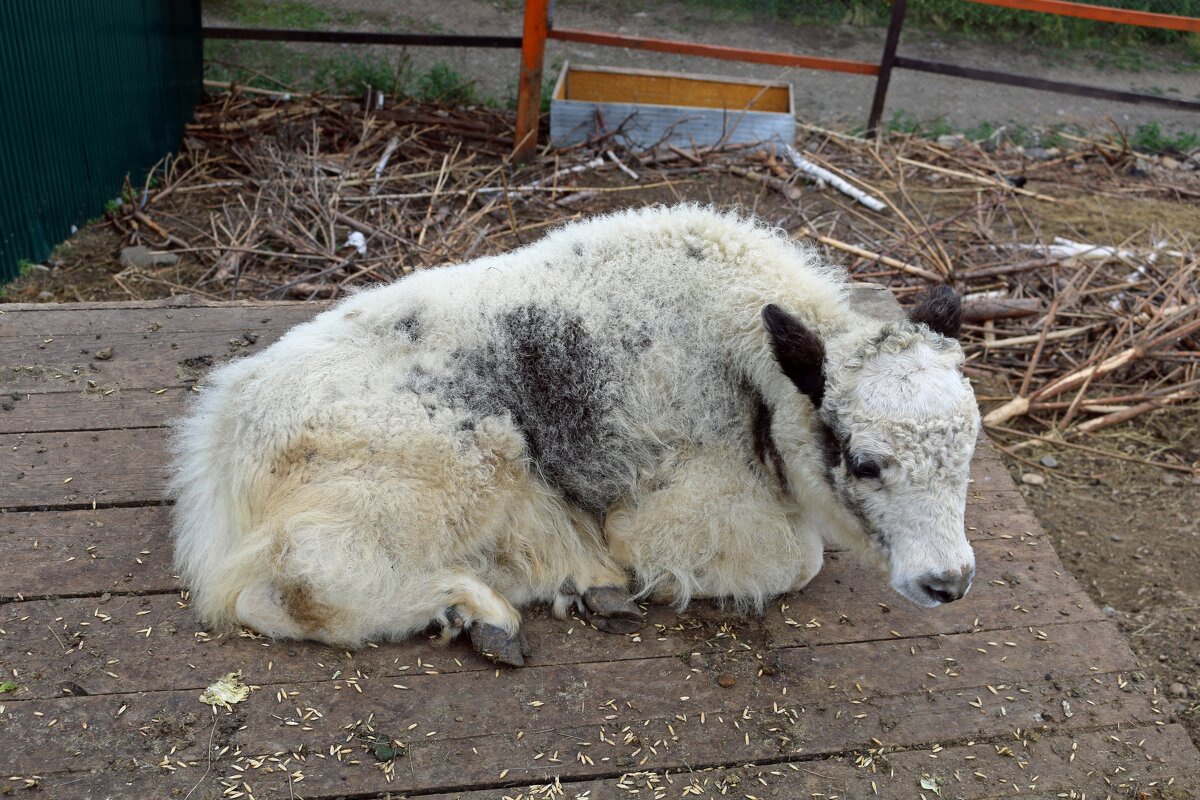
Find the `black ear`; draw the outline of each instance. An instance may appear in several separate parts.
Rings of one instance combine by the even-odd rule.
[[[927,325],[933,331],[946,337],[958,339],[961,327],[963,314],[961,299],[954,289],[944,284],[925,291],[918,296],[916,304],[908,310],[907,315],[910,321]]]
[[[824,347],[817,335],[804,326],[800,320],[774,304],[764,306],[762,317],[771,342],[775,357],[785,375],[791,380],[798,390],[808,396],[816,408],[821,406],[825,387],[824,362]]]

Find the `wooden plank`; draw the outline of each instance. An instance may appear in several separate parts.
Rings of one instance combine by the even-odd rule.
[[[6,455],[0,462],[0,502],[1,507],[34,509],[39,507],[78,508],[100,505],[157,503],[163,500],[168,431],[162,427],[140,430],[134,429],[34,434],[12,434],[0,436],[0,451]]]
[[[1032,648],[998,666],[1001,674],[1020,675],[1016,682],[995,684],[950,689],[928,687],[920,668],[937,663],[936,654],[909,657],[900,669],[891,654],[859,647],[846,651],[829,673],[813,675],[804,650],[783,653],[777,674],[723,688],[677,658],[406,678],[407,691],[393,688],[393,679],[349,676],[313,683],[287,683],[255,691],[233,714],[211,721],[195,690],[5,702],[3,721],[8,740],[23,743],[0,754],[0,774],[20,776],[67,764],[80,771],[113,767],[133,756],[152,763],[172,745],[171,761],[204,762],[210,735],[216,748],[231,748],[214,759],[214,775],[238,775],[268,797],[287,785],[279,771],[247,768],[246,755],[303,753],[314,759],[342,743],[361,764],[324,769],[316,760],[304,773],[308,793],[432,790],[496,783],[503,769],[523,783],[535,776],[597,777],[640,769],[735,764],[766,758],[830,755],[881,743],[908,746],[986,738],[1011,741],[1015,729],[1041,733],[1153,724],[1162,713],[1147,688],[1116,673],[1042,673],[1060,667],[1048,653]],[[352,735],[356,721],[370,719],[376,730],[407,743],[406,756],[389,785]],[[820,680],[852,687],[864,674],[891,676],[888,693],[822,691]],[[1119,644],[1119,637],[1089,628],[1076,633],[1074,647]],[[790,688],[804,681],[805,692]]]
[[[713,768],[702,766],[677,771],[643,769],[604,779],[558,780],[565,794],[549,794],[557,789],[553,781],[514,786],[511,774],[493,788],[422,795],[432,800],[538,800],[558,796],[599,800],[622,800],[645,797],[744,797],[746,793],[759,800],[794,800],[798,798],[854,798],[873,797],[911,800],[920,796],[920,780],[936,775],[944,780],[943,796],[971,800],[1010,796],[1014,782],[1020,789],[1020,796],[1040,800],[1061,800],[1074,791],[1077,797],[1135,797],[1143,787],[1157,797],[1188,797],[1197,790],[1195,751],[1180,725],[1128,728],[1114,742],[1108,734],[1091,732],[1040,736],[1037,740],[1006,743],[980,742],[943,747],[935,754],[928,748],[886,753],[863,768],[848,758],[794,760]],[[75,798],[130,797],[181,797],[198,786],[205,764],[169,771],[149,768],[107,771],[90,774],[59,772],[39,776],[39,786],[52,797],[66,790]],[[294,796],[312,800],[345,796],[317,792],[300,781],[293,786]],[[206,779],[193,798],[217,797],[220,785]],[[0,779],[0,792],[26,788],[20,777]],[[293,760],[291,765],[301,769],[343,769],[309,758],[307,768]]]
[[[567,795],[595,800],[629,800],[657,789],[667,797],[680,797],[685,789],[695,797],[743,796],[748,792],[760,800],[833,797],[856,798],[877,797],[910,800],[921,796],[921,779],[941,778],[940,796],[974,800],[1014,794],[1046,800],[1074,796],[1135,796],[1137,789],[1159,787],[1182,798],[1200,790],[1200,761],[1181,725],[1127,729],[1118,736],[1097,732],[1048,736],[1005,743],[979,743],[948,746],[933,754],[928,748],[882,753],[864,768],[848,758],[688,770],[675,774],[658,771],[624,775],[613,779],[584,781],[567,784]],[[429,795],[427,800],[490,800],[497,796],[496,790]],[[532,800],[546,791],[538,784],[506,791],[504,796]],[[931,800],[937,795],[926,789],[923,795]]]
[[[155,427],[165,426],[170,420],[183,416],[193,391],[191,386],[180,385],[151,388],[99,388],[80,391],[31,393],[13,392],[0,395],[0,434],[33,433]]]
[[[560,649],[558,662],[499,672],[474,664],[455,669],[449,656],[413,667],[413,650],[354,657],[324,648],[305,655],[292,651],[300,643],[269,643],[256,639],[239,651],[247,681],[256,685],[339,683],[339,676],[350,676],[353,682],[401,682],[409,688],[388,691],[405,702],[426,703],[429,692],[459,694],[458,688],[483,683],[505,687],[499,694],[529,695],[536,686],[547,686],[544,677],[565,667],[618,672],[622,675],[654,672],[675,675],[676,688],[642,698],[638,712],[668,714],[680,706],[673,692],[693,686],[699,694],[715,693],[718,673],[734,674],[742,688],[730,695],[739,697],[747,692],[760,698],[766,689],[787,687],[788,703],[843,702],[865,695],[884,697],[914,692],[976,690],[990,683],[999,686],[1026,679],[1046,683],[1044,675],[1066,669],[1069,674],[1105,674],[1136,668],[1133,658],[1110,622],[1061,624],[1045,639],[1026,632],[1014,632],[1015,648],[992,647],[990,631],[896,641],[871,641],[810,647],[786,647],[773,650],[744,649],[740,636],[714,637],[715,624],[706,639],[689,633],[685,642],[674,639],[656,655],[624,659],[630,665],[575,658],[569,641]],[[190,668],[178,669],[164,651],[157,676],[153,664],[133,665],[125,659],[113,661],[103,652],[86,653],[96,670],[126,673],[110,683],[126,685],[116,691],[101,691],[98,682],[90,686],[72,680],[77,676],[86,681],[85,668],[58,674],[72,679],[70,692],[76,696],[129,698],[145,691],[198,691],[227,670],[228,660],[216,652]],[[41,699],[61,699],[65,693],[58,687],[46,698],[34,697],[39,666],[18,668],[19,689],[6,698],[16,709]],[[503,719],[482,730],[475,721],[458,729],[461,734],[499,732],[509,729]],[[136,604],[115,605],[112,601],[101,606],[101,614],[127,615]],[[905,663],[905,678],[897,676],[880,665]],[[632,685],[616,696],[633,697],[643,690]],[[155,621],[149,613],[141,618],[149,628]],[[1076,657],[1082,648],[1090,653],[1085,661]],[[773,667],[771,674],[761,674],[764,663]],[[989,695],[989,701],[1004,702],[1000,695]]]
[[[172,567],[172,546],[169,536],[169,509],[163,506],[57,512],[19,512],[0,515],[0,603],[23,597],[54,596],[65,597],[123,593],[176,592],[181,587]]]
[[[1009,539],[1021,543],[1032,543],[1045,542],[1045,535],[1032,511],[1021,501],[1016,491],[979,493],[969,497],[966,509],[966,523],[968,538],[975,541],[987,538]]]
[[[466,48],[521,48],[522,37],[510,36],[405,33],[369,31],[336,31],[305,29],[219,26],[213,27],[205,26],[201,30],[205,39],[222,39],[268,41],[315,42],[328,43],[403,46],[461,47]]]
[[[875,75],[878,71],[878,65],[865,62],[793,54],[659,39],[554,27],[548,33],[548,38],[560,40],[607,46],[647,50],[718,59],[866,75]]]
[[[1070,795],[1135,797],[1140,788],[1182,798],[1198,791],[1200,770],[1193,746],[1179,724],[1160,727],[1130,727],[1117,736],[1104,732],[1056,734],[1003,743],[983,742],[945,746],[935,753],[928,747],[869,755],[873,762],[862,768],[849,758],[801,759],[711,768],[701,765],[677,772],[644,769],[602,779],[560,780],[564,794],[555,795],[553,781],[514,785],[512,772],[492,788],[422,795],[431,800],[543,800],[554,795],[592,800],[623,800],[646,797],[744,797],[747,792],[760,800],[794,800],[801,797],[917,799],[921,778],[942,777],[942,796],[973,800],[1009,795],[1015,782],[1022,797],[1059,800]],[[199,763],[171,771],[146,767],[83,774],[65,771],[43,772],[38,783],[50,797],[66,791],[76,798],[127,797],[182,797],[200,782],[205,764]],[[349,772],[358,768],[323,762],[310,755],[306,767],[293,760],[292,765],[307,773],[317,769]],[[295,796],[311,799],[345,796],[320,792],[300,781],[292,786]],[[205,779],[192,798],[218,797],[218,782]],[[20,777],[0,778],[0,792],[26,788]]]
[[[1072,0],[967,0],[971,2],[1019,10],[1073,17],[1134,26],[1192,32],[1200,32],[1200,18],[1156,13],[1093,5]]]
[[[99,301],[75,303],[13,303],[0,305],[0,336],[12,325],[18,324],[22,325],[41,317],[61,316],[64,320],[85,319],[88,312],[107,312],[117,314],[112,319],[131,314],[137,315],[143,312],[154,312],[176,314],[181,311],[224,309],[277,309],[289,307],[326,307],[329,301],[272,301],[254,300],[214,301],[190,295],[179,295],[155,300],[131,301]]]
[[[867,125],[867,135],[872,138],[876,136],[885,105],[897,48],[905,17],[907,0],[894,0],[888,29],[886,37]]]
[[[518,98],[513,157],[518,161],[528,161],[537,151],[545,45],[550,22],[551,10],[549,0],[527,0],[524,15],[521,60],[518,81]]]
[[[158,391],[162,389],[194,385],[209,365],[264,349],[294,325],[305,322],[328,307],[327,303],[278,302],[175,306],[152,303],[98,303],[76,306],[27,304],[6,306],[17,311],[0,311],[0,433],[125,427],[143,408],[154,409],[154,395],[145,399],[136,390]],[[851,304],[877,315],[898,307],[890,293],[873,284],[853,284]],[[113,421],[87,403],[119,396]],[[24,403],[32,394],[64,394],[52,400]],[[135,423],[138,427],[163,423],[164,414]],[[75,426],[69,425],[71,413],[80,414]],[[80,404],[71,404],[71,393],[78,393]]]
[[[737,111],[748,110],[788,114],[790,110],[790,86],[784,85],[725,80],[719,77],[636,70],[600,69],[574,66],[567,72],[564,99],[595,103],[629,103],[668,106],[701,107]]]
[[[0,435],[0,451],[7,455],[0,465],[0,508],[75,508],[105,505],[154,504],[162,501],[168,460],[167,447],[169,432],[163,428],[148,428],[141,430],[127,429],[83,431],[56,431],[37,433]],[[1013,484],[1003,465],[983,454],[973,466],[971,494],[979,494],[989,491],[1012,491]],[[20,402],[36,403],[36,396]]]
[[[1047,79],[1028,75],[1018,75],[928,60],[897,56],[894,60],[894,67],[917,71],[951,76],[986,82],[1128,103],[1154,105],[1190,111],[1200,111],[1200,102],[1117,90],[1101,87]]]
[[[181,588],[172,570],[169,509],[161,505],[129,508],[107,508],[67,511],[0,513],[0,603],[24,597],[64,597],[98,595],[105,593],[165,593]],[[1011,495],[991,509],[985,501],[967,506],[968,537],[974,541],[980,562],[1037,558],[1048,569],[1063,569],[1047,551],[1017,555],[1021,546],[1051,548],[1030,512]],[[863,586],[879,579],[864,567],[863,573],[837,578],[850,586]],[[829,569],[841,569],[854,563],[855,558],[830,555]],[[998,540],[994,545],[984,542],[988,539]]]
[[[314,316],[321,309],[303,306],[286,306],[267,310],[254,307],[176,310],[169,319],[163,311],[132,310],[128,320],[111,311],[81,312],[78,328],[64,315],[22,315],[21,333],[6,333],[0,340],[0,396],[70,390],[108,391],[117,389],[158,388],[195,383],[211,365],[265,348],[293,326]]]
[[[0,394],[0,434],[81,431],[137,427],[161,427],[183,414],[197,383],[173,384],[155,381],[156,375],[149,375],[150,387],[101,387],[55,392],[11,392]],[[1015,489],[1010,480],[1007,489],[999,489],[1008,475],[1007,469],[999,459],[990,455],[995,450],[987,445],[976,460],[972,490],[980,492],[1009,491]]]
[[[169,309],[237,308],[242,307],[252,308],[319,305],[329,301],[240,299],[236,300],[216,300],[197,295],[181,294],[167,297],[145,300],[90,301],[61,303],[8,303],[0,305],[0,318],[7,314],[32,313],[36,314],[55,313],[75,315],[82,311],[110,310],[123,311],[134,309]]]
[[[647,658],[699,652],[727,644],[732,636],[758,653],[794,647],[814,648],[883,640],[880,647],[941,634],[985,633],[1002,651],[1005,641],[1023,641],[1062,623],[1098,622],[1105,619],[1048,549],[1026,565],[1007,560],[1007,542],[993,541],[979,544],[979,579],[965,599],[935,610],[917,608],[891,591],[875,569],[846,556],[831,560],[808,589],[772,602],[762,616],[742,616],[707,602],[695,602],[682,616],[662,606],[652,606],[638,641],[603,634],[579,623],[556,620],[541,609],[525,613],[527,631],[534,650],[530,665]],[[109,588],[106,582],[123,567],[93,569],[89,558],[77,570],[100,579],[93,585],[110,595],[28,600],[0,605],[1,637],[20,658],[10,664],[25,674],[18,698],[58,697],[62,680],[70,679],[91,695],[193,687],[192,665],[205,664],[208,673],[244,669],[248,681],[260,683],[328,677],[330,663],[344,669],[348,664],[373,675],[404,675],[421,662],[446,673],[489,669],[463,640],[441,649],[422,638],[362,649],[350,658],[342,651],[307,642],[278,642],[234,636],[211,640],[178,593],[180,586],[170,571],[168,543],[146,543],[143,571],[151,576]],[[159,594],[116,594],[157,580]],[[114,543],[93,537],[100,565]],[[14,571],[29,572],[29,567],[18,561]],[[119,659],[121,667],[103,667],[112,659]],[[60,585],[74,590],[78,579]],[[31,594],[30,583],[15,585]],[[264,662],[275,660],[274,673]]]

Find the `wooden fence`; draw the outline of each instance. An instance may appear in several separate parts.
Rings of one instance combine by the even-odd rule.
[[[518,159],[527,159],[536,151],[546,41],[555,40],[673,53],[682,55],[876,76],[876,85],[867,127],[871,136],[877,131],[884,109],[892,71],[902,69],[1128,103],[1155,105],[1179,110],[1200,111],[1200,102],[1017,74],[907,57],[897,53],[909,0],[895,0],[880,63],[819,57],[584,30],[553,27],[552,0],[526,0],[522,37],[437,35],[212,27],[203,29],[208,38],[254,39],[422,46],[502,47],[521,49],[515,152]],[[979,4],[1119,24],[1200,33],[1200,17],[1186,17],[1121,9],[1062,0],[961,0]]]

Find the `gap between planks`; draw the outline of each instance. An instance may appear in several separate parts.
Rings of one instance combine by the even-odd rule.
[[[165,499],[164,484],[168,467],[169,428],[109,429],[60,433],[15,433],[0,435],[0,451],[6,454],[0,462],[0,485],[6,487],[0,505],[12,509],[62,509],[135,504],[157,504]],[[969,486],[969,492],[1014,488],[1007,471],[990,445],[983,444],[971,466],[973,482]]]
[[[84,596],[106,592],[135,593],[174,591],[180,587],[172,565],[169,506],[158,504],[60,511],[0,511],[0,585],[0,601],[33,597]],[[973,495],[966,508],[967,539],[975,543],[990,540],[1002,540],[1014,548],[1050,546],[1033,513],[1021,502],[1015,491]],[[827,559],[837,559],[837,549],[827,549]],[[51,592],[37,587],[55,587]]]
[[[548,775],[538,783],[502,780],[435,790],[410,790],[407,796],[438,800],[495,800],[501,790],[506,797],[536,798],[545,794],[545,787],[558,781],[576,796],[597,800],[628,800],[633,789],[700,787],[696,796],[711,796],[750,786],[759,800],[793,800],[797,797],[839,796],[849,798],[868,796],[907,798],[916,796],[920,778],[934,772],[946,772],[946,789],[962,800],[977,800],[996,796],[997,786],[1007,793],[1015,779],[1027,795],[1047,800],[1075,790],[1104,796],[1114,789],[1130,789],[1155,782],[1165,786],[1166,764],[1174,765],[1182,774],[1200,774],[1200,766],[1180,725],[1122,730],[1123,738],[1104,732],[1087,732],[1044,736],[1034,745],[1006,740],[947,745],[935,753],[929,748],[892,752],[877,761],[895,775],[884,776],[841,758],[762,759],[750,764],[683,767],[680,771],[658,770],[576,778]],[[84,775],[68,772],[42,773],[40,785],[50,792],[71,786],[75,797],[110,796],[114,785],[113,774]],[[157,796],[179,796],[196,785],[195,768],[152,775]],[[311,795],[304,787],[304,796],[314,800],[337,797],[349,800],[381,797],[378,792]],[[1104,770],[1129,759],[1110,785],[1104,781]],[[1196,779],[1184,779],[1172,785],[1180,792],[1197,787]],[[955,777],[953,769],[936,769],[945,763],[974,767]],[[1157,758],[1128,759],[1134,748]],[[973,773],[987,770],[988,780],[981,780]],[[19,781],[7,785],[12,791],[23,787]],[[1006,746],[1013,755],[995,752]]]
[[[346,724],[372,717],[376,729],[409,744],[403,766],[413,771],[389,786],[373,769],[356,775],[381,790],[447,788],[494,780],[501,770],[545,769],[578,778],[610,773],[615,763],[625,771],[684,767],[696,764],[732,764],[792,756],[828,756],[872,746],[872,738],[891,746],[929,746],[935,743],[1011,737],[1016,728],[1046,734],[1154,725],[1161,715],[1155,699],[1117,673],[1059,674],[1053,682],[1030,679],[1025,694],[1005,685],[998,700],[981,687],[928,690],[918,685],[893,695],[831,696],[824,701],[736,687],[727,690],[682,683],[683,664],[666,658],[658,671],[641,664],[615,663],[576,669],[548,668],[546,676],[523,671],[496,680],[477,673],[442,677],[417,702],[411,693],[377,688],[378,682],[360,680],[360,691],[298,684],[285,705],[265,693],[255,693],[231,718],[217,743],[247,754],[327,753],[329,744],[346,741]],[[117,754],[143,743],[140,731],[193,712],[197,732],[209,728],[195,691],[155,693],[127,698],[72,698],[68,701],[28,701],[5,711],[7,735],[23,744],[0,762],[4,775],[38,772],[59,740],[77,749],[73,761],[82,769],[104,768]],[[607,732],[614,761],[596,756],[590,764],[571,758],[572,752],[585,752],[579,742],[595,742],[601,729]],[[326,760],[330,768],[309,776],[309,789],[346,791],[345,773]],[[198,762],[207,754],[205,737],[182,742],[172,758]],[[577,709],[547,688],[580,686],[589,692]],[[603,698],[631,699],[638,706],[610,711]],[[563,763],[547,768],[535,755],[564,755]],[[691,703],[674,700],[680,689],[692,692]],[[1077,709],[1065,717],[1061,704],[1067,697]],[[541,708],[531,708],[530,697],[549,700]],[[319,709],[321,716],[301,716],[301,708]],[[1038,673],[1045,667],[1033,663],[1025,668]],[[320,699],[305,693],[325,689]],[[228,755],[213,762],[229,765]]]
[[[604,635],[578,622],[554,620],[544,609],[530,610],[525,621],[536,651],[531,664],[677,655],[690,640],[722,640],[736,634],[742,644],[761,650],[887,642],[972,633],[1004,638],[1007,631],[1018,631],[1022,637],[1056,623],[1101,621],[1105,618],[1052,556],[1039,558],[1019,577],[999,578],[1021,564],[1003,560],[1007,543],[990,541],[980,550],[986,556],[979,586],[958,603],[936,611],[916,608],[892,593],[874,570],[847,558],[831,562],[807,590],[773,601],[761,616],[740,616],[698,601],[681,615],[663,606],[651,606],[640,640]],[[26,680],[24,692],[48,698],[60,693],[56,678],[63,669],[82,670],[81,688],[92,694],[154,687],[168,675],[187,674],[194,664],[207,663],[211,669],[246,669],[248,680],[265,681],[274,678],[262,671],[265,658],[297,665],[335,661],[380,674],[399,673],[396,660],[438,662],[449,673],[483,668],[463,641],[447,651],[419,638],[359,650],[351,659],[345,651],[307,642],[277,642],[233,636],[210,640],[178,592],[13,602],[0,606],[0,628],[10,649],[24,653],[20,665],[44,677]],[[90,669],[98,658],[120,658],[124,666],[119,671]],[[458,656],[463,664],[450,664]]]

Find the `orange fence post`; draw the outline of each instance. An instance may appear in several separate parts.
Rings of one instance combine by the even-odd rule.
[[[545,45],[549,24],[549,10],[550,0],[526,0],[519,81],[514,158],[520,161],[528,160],[536,153]]]

